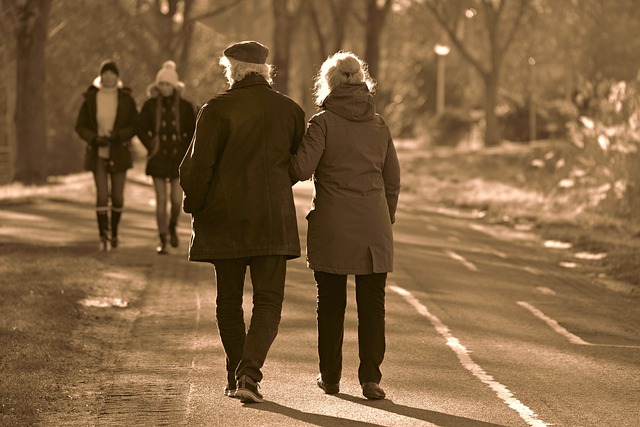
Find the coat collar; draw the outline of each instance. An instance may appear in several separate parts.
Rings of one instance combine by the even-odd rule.
[[[236,82],[231,86],[230,90],[248,86],[253,85],[265,85],[270,86],[266,79],[262,75],[256,74],[250,74],[246,76],[241,80]]]

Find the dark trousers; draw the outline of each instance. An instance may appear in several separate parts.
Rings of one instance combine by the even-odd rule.
[[[242,375],[247,375],[256,381],[261,381],[263,376],[261,370],[269,350],[276,337],[281,316],[286,272],[286,256],[259,256],[249,258],[214,260],[217,287],[216,308],[216,315],[220,336],[226,356],[226,366],[229,384],[233,385]],[[243,290],[246,266],[249,266],[253,290],[253,307],[250,325],[247,333],[245,327],[243,307]]]
[[[386,273],[376,273],[355,276],[358,319],[359,366],[358,375],[360,384],[367,382],[379,383],[382,377],[380,367],[384,358],[385,348],[385,295]],[[344,333],[344,322],[347,299],[347,292],[346,288],[347,276],[321,272],[314,272],[318,291],[317,308],[318,342],[319,366],[323,381],[330,384],[336,384],[340,382],[342,367],[342,348]]]

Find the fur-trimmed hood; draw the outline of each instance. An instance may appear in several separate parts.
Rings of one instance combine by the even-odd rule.
[[[97,76],[94,80],[84,93],[84,97],[86,98],[88,94],[92,93],[94,94],[102,88],[100,76]],[[119,78],[116,86],[118,90],[123,92],[131,96],[132,96],[132,92],[131,88],[124,86],[123,82]]]

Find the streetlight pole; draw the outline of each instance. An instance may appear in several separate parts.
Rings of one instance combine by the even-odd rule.
[[[537,137],[537,113],[536,98],[535,93],[537,81],[536,77],[536,63],[535,58],[529,56],[528,61],[529,66],[530,64],[530,76],[531,80],[530,89],[529,121],[529,138],[530,142],[536,141]]]
[[[444,44],[436,44],[434,47],[434,51],[437,56],[437,65],[436,88],[436,114],[441,114],[444,112],[445,102],[445,59],[450,51],[450,47]]]

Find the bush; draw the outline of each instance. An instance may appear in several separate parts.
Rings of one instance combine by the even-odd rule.
[[[475,121],[468,111],[457,109],[446,109],[443,113],[433,116],[429,121],[429,131],[432,144],[438,146],[456,146],[469,136]]]
[[[566,127],[566,123],[577,120],[578,114],[577,108],[572,102],[562,99],[554,99],[536,105],[536,139],[544,139],[561,138],[567,136]],[[503,101],[498,108],[498,114],[503,138],[510,141],[517,141],[524,142],[530,140],[530,120],[531,106],[530,102],[523,99],[510,98]]]
[[[592,117],[582,116],[568,126],[570,139],[580,150],[585,168],[576,174],[576,184],[589,188],[595,194],[594,205],[597,209],[615,216],[627,218],[636,223],[640,223],[640,149],[640,100],[637,82],[631,84],[622,81],[612,84],[607,99],[602,99]]]

